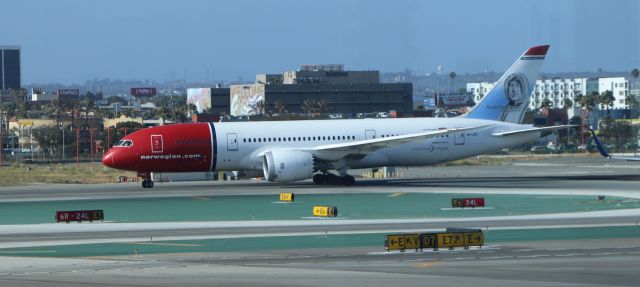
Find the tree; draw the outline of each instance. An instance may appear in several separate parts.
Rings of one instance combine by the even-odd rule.
[[[191,113],[196,113],[197,111],[197,106],[193,104],[188,104],[187,106],[187,110]]]
[[[68,147],[70,143],[74,140],[72,133],[68,132],[63,135],[63,127],[59,126],[40,126],[42,127],[35,128],[32,133],[33,137],[37,142],[40,148],[40,152],[50,158],[52,158],[57,155],[57,157],[62,158],[62,150],[63,146]],[[63,139],[65,141],[65,145],[62,144]]]
[[[317,103],[314,99],[308,98],[304,100],[300,108],[308,114],[311,114],[315,112],[317,109]]]
[[[30,109],[30,102],[25,99],[27,92],[25,89],[14,89],[10,91],[10,95],[11,95],[15,104],[15,115],[19,118],[27,118],[29,117],[28,112]]]
[[[317,111],[323,114],[325,114],[330,110],[330,106],[328,101],[325,99],[321,99],[321,100],[317,102]]]
[[[603,141],[608,142],[614,144],[617,148],[636,139],[636,135],[634,134],[634,130],[630,122],[622,120],[615,120],[610,118],[606,118],[600,121],[599,126],[598,134],[602,137]]]
[[[448,73],[450,74],[448,75],[451,81],[451,89],[448,91],[452,91],[454,86],[454,80],[457,75],[456,73],[452,71],[452,72]]]
[[[597,102],[596,100],[598,96],[599,96],[597,92],[591,92],[590,94],[586,95],[579,95],[575,97],[576,102],[583,108],[589,110],[587,111],[592,111],[594,107],[595,107]]]
[[[282,114],[283,113],[286,111],[286,103],[283,99],[279,98],[274,103],[274,107],[278,113]]]
[[[124,137],[125,135],[129,134],[134,131],[144,128],[143,125],[137,122],[133,122],[129,121],[130,122],[121,122],[117,124],[115,128],[111,127],[107,132],[106,128],[102,133],[101,137],[103,150],[107,150],[118,141]]]
[[[638,78],[640,75],[640,70],[636,68],[634,68],[631,72],[631,74],[633,78],[634,79],[632,84],[631,85],[631,90],[635,92],[638,88],[636,85],[638,80]],[[626,102],[632,110],[633,109],[637,106],[637,101],[635,97],[632,93],[629,93],[629,94],[625,99]]]
[[[162,121],[161,125],[164,125],[166,120],[171,117],[172,113],[172,111],[165,102],[163,105],[159,107],[159,108],[157,111],[158,116],[162,119]]]
[[[631,72],[632,77],[637,80],[637,79],[640,75],[640,70],[639,70],[636,68],[634,68]]]
[[[613,106],[615,101],[615,98],[612,91],[607,90],[604,93],[597,97],[597,101],[601,106],[601,108],[607,107],[607,115],[609,118],[610,114],[610,110]]]
[[[551,100],[544,98],[546,99],[543,99],[540,105],[541,110],[543,108],[550,108],[553,104]]]
[[[627,95],[625,98],[625,103],[627,106],[628,104],[630,109],[633,109],[637,104],[638,103],[636,99],[633,95]]]
[[[573,106],[573,101],[570,99],[566,98],[564,99],[563,100],[563,108],[566,110],[568,110],[572,108]]]

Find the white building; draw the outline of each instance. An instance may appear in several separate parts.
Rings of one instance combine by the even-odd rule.
[[[630,109],[626,99],[630,92],[629,83],[624,77],[612,77],[610,78],[585,78],[563,79],[555,79],[537,80],[530,99],[530,109],[534,110],[539,108],[544,100],[549,99],[551,108],[565,108],[566,104],[571,104],[571,108],[567,109],[569,119],[579,112],[579,106],[575,101],[576,97],[580,95],[586,95],[592,92],[596,92],[601,95],[606,91],[612,91],[615,100],[612,109]],[[467,83],[467,93],[471,93],[476,103],[494,87],[495,83],[482,82],[484,83]],[[609,107],[595,107],[598,109],[606,109]]]
[[[466,85],[466,89],[467,93],[469,93],[473,95],[472,99],[477,103],[494,87],[495,83],[482,82],[480,83],[467,83]]]

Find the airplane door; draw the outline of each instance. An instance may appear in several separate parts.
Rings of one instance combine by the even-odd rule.
[[[375,130],[365,130],[365,139],[374,139],[376,138],[376,134]]]
[[[454,141],[455,145],[464,145],[465,143],[464,132],[454,132]]]
[[[237,133],[227,133],[227,150],[230,151],[237,151],[238,149]]]

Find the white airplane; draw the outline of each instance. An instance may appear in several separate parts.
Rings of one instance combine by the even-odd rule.
[[[119,169],[136,171],[144,177],[143,188],[152,187],[151,172],[235,171],[261,171],[269,182],[290,182],[312,178],[315,184],[354,184],[354,177],[348,174],[347,170],[387,166],[423,166],[461,159],[527,143],[539,138],[543,132],[568,127],[560,126],[538,128],[520,123],[528,106],[530,96],[549,46],[545,45],[533,47],[525,51],[505,73],[490,92],[469,112],[459,117],[451,118],[405,118],[240,122],[177,124],[144,129],[126,136],[104,155],[102,161],[105,165]]]

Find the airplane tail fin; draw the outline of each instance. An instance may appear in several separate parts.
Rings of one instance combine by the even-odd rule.
[[[516,123],[521,123],[530,100],[530,96],[533,90],[535,83],[539,76],[539,72],[544,61],[549,45],[542,45],[533,47],[524,52],[506,72],[501,77],[496,83],[493,89],[479,101],[474,108],[463,116],[470,118],[483,119]]]

